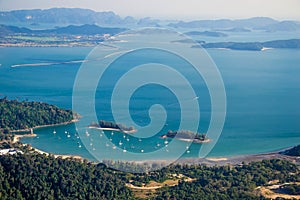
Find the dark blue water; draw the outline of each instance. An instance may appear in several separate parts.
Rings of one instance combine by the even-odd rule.
[[[209,50],[210,55],[220,70],[225,85],[227,97],[227,114],[224,128],[217,144],[208,156],[228,156],[268,152],[299,144],[300,140],[300,50],[271,50],[259,52],[216,50]],[[0,48],[0,95],[15,99],[34,101],[41,101],[57,105],[64,108],[72,108],[72,88],[80,64],[58,64],[36,67],[23,67],[11,68],[12,65],[20,64],[52,62],[57,63],[65,61],[83,60],[92,48],[79,48]],[[35,130],[39,137],[21,139],[26,143],[30,143],[39,149],[59,154],[81,155],[87,158],[93,159],[77,137],[74,125],[69,125],[65,127],[54,127]],[[176,123],[172,124],[176,118],[178,107],[170,93],[159,93],[152,100],[146,92],[160,91],[152,86],[142,89],[135,94],[135,100],[132,105],[136,109],[142,111],[146,107],[145,102],[159,102],[159,96],[167,98],[162,98],[162,104],[169,105],[170,116],[167,129],[176,129]],[[199,84],[201,95],[201,125],[198,131],[205,132],[209,123],[210,102],[203,84]],[[135,143],[136,151],[151,149],[158,143],[164,143],[158,136],[140,144],[134,137],[130,138],[131,144]],[[132,117],[140,120],[140,126],[149,123],[146,112],[134,112],[138,114]],[[198,156],[199,144],[190,146],[190,152],[184,156],[193,157]],[[98,99],[96,103],[100,110],[102,103],[101,92],[98,92]],[[123,135],[115,135],[113,139],[116,144],[122,139]],[[97,113],[103,118],[111,119],[103,113]],[[66,137],[65,130],[71,134],[70,138]],[[103,152],[112,151],[110,147]],[[54,128],[58,134],[53,134]]]

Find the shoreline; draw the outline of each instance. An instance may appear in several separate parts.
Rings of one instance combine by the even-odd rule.
[[[194,165],[192,164],[200,165],[202,164],[210,166],[221,165],[241,165],[244,163],[256,162],[259,161],[273,159],[279,159],[288,160],[294,163],[300,164],[300,157],[295,157],[282,154],[285,151],[294,147],[295,146],[289,146],[291,147],[283,148],[278,150],[262,153],[252,154],[238,155],[220,156],[200,158],[196,157],[186,158],[180,158],[174,161],[173,159],[147,160],[137,160],[133,161],[127,160],[118,160],[124,162],[128,162],[134,164],[156,163],[163,164],[183,164]],[[30,147],[36,152],[42,154],[46,154],[47,156],[52,155],[56,158],[61,156],[63,159],[70,158],[74,158],[82,161],[86,159],[78,155],[71,155],[55,154],[43,151],[34,147]],[[20,139],[24,137],[35,137],[38,135],[33,132],[29,134],[14,134],[14,137],[12,143],[16,143],[20,142]],[[46,125],[34,127],[35,129],[47,127],[57,126],[69,124],[78,121],[77,119],[71,121],[63,123],[50,125]],[[110,130],[115,131],[122,132],[120,129],[107,128],[87,127],[100,130]],[[23,130],[18,130],[18,132],[26,132]],[[21,144],[29,145],[25,143]],[[94,162],[93,160],[89,162]],[[28,130],[25,131],[30,131],[30,129]]]
[[[73,120],[66,122],[55,124],[53,124],[41,125],[30,128],[25,129],[13,130],[12,129],[11,133],[17,135],[16,133],[32,132],[31,131],[31,130],[43,128],[58,126],[61,126],[71,124],[79,121],[79,119],[73,119]]]
[[[60,158],[64,159],[71,158],[76,159],[82,161],[84,160],[84,158],[78,155],[71,155],[55,154],[49,153],[41,150],[34,147],[31,147],[31,150],[40,154],[45,154],[47,156],[53,155],[55,159],[56,158]]]
[[[264,160],[277,159],[287,160],[293,163],[300,165],[300,157],[295,156],[289,156],[281,153],[283,152],[294,147],[295,146],[290,147],[281,149],[282,150],[273,151],[264,153],[252,154],[239,155],[229,156],[228,157],[222,156],[199,158],[195,157],[187,158],[180,158],[174,161],[173,159],[147,160],[136,160],[132,161],[128,160],[114,160],[115,162],[118,161],[126,163],[138,164],[140,165],[147,164],[151,164],[155,163],[164,165],[175,164],[183,165],[181,164],[194,165],[220,166],[229,165],[240,165],[247,164],[251,162],[256,162]],[[85,158],[79,155],[72,155],[58,154],[46,152],[34,147],[30,147],[33,151],[38,153],[48,155],[46,156],[52,155],[56,158],[61,157],[62,159],[73,158],[82,161],[88,158]],[[14,142],[19,142],[19,139],[23,137],[34,137],[38,135],[34,134],[26,134],[24,135],[17,135],[16,134],[17,138],[14,137]],[[24,145],[29,145],[25,143],[21,143]],[[99,160],[95,163],[101,163]],[[96,162],[88,160],[90,162]]]
[[[13,139],[12,143],[16,143],[21,141],[19,140],[24,137],[36,137],[37,135],[38,134],[31,133],[29,134],[21,134],[23,135],[17,134],[12,135],[14,136]]]

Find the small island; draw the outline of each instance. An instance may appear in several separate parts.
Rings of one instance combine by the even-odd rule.
[[[192,131],[184,130],[174,131],[170,130],[165,134],[160,137],[161,138],[174,138],[183,141],[197,143],[207,143],[211,141],[209,138],[207,138],[206,134],[202,134],[193,132]]]
[[[128,127],[122,124],[109,121],[101,120],[97,123],[91,123],[88,128],[91,128],[103,130],[108,130],[120,132],[128,134],[135,133],[137,130],[132,126]]]

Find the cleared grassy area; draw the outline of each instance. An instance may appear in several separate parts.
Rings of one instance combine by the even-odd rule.
[[[160,183],[152,180],[147,184],[142,184],[142,186],[136,186],[130,183],[127,183],[126,186],[132,190],[135,196],[135,197],[142,198],[148,198],[156,196],[156,190],[163,187],[171,187],[179,184],[179,180],[182,180],[188,182],[190,182],[196,180],[189,177],[187,177],[181,174],[176,175],[174,174],[173,174],[169,176],[173,176],[175,178],[165,180],[164,182]]]

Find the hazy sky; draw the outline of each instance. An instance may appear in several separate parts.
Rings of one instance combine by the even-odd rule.
[[[272,17],[278,19],[285,19],[300,20],[300,0],[0,0],[0,11],[19,9],[29,9],[40,8],[42,9],[54,7],[69,7],[88,8],[97,11],[113,11],[123,17],[129,15],[136,17],[144,17],[148,16],[156,18],[173,19],[197,19],[220,18],[244,18],[258,16],[263,16]]]

